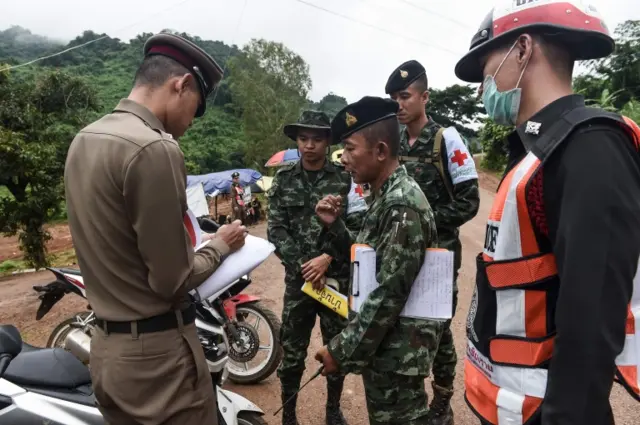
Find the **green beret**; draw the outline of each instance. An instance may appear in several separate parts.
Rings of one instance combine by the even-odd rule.
[[[418,62],[413,59],[402,64],[392,72],[392,73],[389,77],[385,87],[386,94],[391,94],[405,89],[420,77],[426,73],[425,68]]]
[[[223,76],[223,70],[211,56],[195,44],[188,40],[175,34],[167,33],[159,33],[149,38],[146,42],[143,49],[145,57],[156,55],[162,55],[172,59],[184,66],[194,76],[198,83],[202,99],[201,103],[196,113],[196,117],[202,116],[206,109],[206,98],[210,95],[221,80]]]
[[[320,111],[304,110],[296,123],[285,125],[283,129],[284,134],[295,141],[297,138],[298,129],[310,129],[321,130],[329,134],[331,128],[330,125],[330,118],[323,112]]]
[[[331,122],[331,131],[333,139],[332,144],[338,144],[354,133],[363,129],[377,122],[387,119],[397,119],[398,103],[390,99],[385,99],[378,97],[365,96],[357,102],[349,105],[339,111]]]

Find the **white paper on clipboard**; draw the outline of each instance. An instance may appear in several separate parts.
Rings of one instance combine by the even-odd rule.
[[[441,249],[428,249],[421,269],[412,287],[410,295],[401,313],[401,317],[409,317],[421,319],[440,320],[447,320],[453,317],[453,277],[454,259],[452,251]],[[367,298],[379,285],[376,276],[376,252],[370,247],[366,245],[353,245],[352,250],[353,275],[352,280],[352,291],[350,306],[352,310],[358,312]]]
[[[275,250],[275,246],[264,239],[250,235],[246,235],[245,245],[239,250],[227,256],[217,270],[202,284],[195,290],[200,299],[205,299],[210,297],[236,280],[252,271],[268,258],[271,253]]]
[[[227,256],[215,272],[197,288],[191,292],[196,298],[205,299],[210,297],[236,280],[252,271],[268,258],[271,253],[275,251],[275,246],[263,238],[259,238],[248,234],[245,239],[245,244],[241,249]],[[184,223],[191,237],[193,247],[196,252],[208,244],[209,241],[202,241],[202,232],[194,214],[188,209],[184,219]]]

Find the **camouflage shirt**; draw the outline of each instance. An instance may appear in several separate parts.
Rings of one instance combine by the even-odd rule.
[[[445,132],[441,147],[441,159],[446,177],[452,183],[453,193],[453,200],[450,196],[440,174],[435,165],[418,162],[408,162],[404,163],[408,173],[418,184],[426,196],[433,210],[437,227],[440,247],[454,251],[456,258],[456,269],[460,268],[461,258],[461,247],[458,228],[475,217],[479,208],[479,193],[477,175],[475,168],[474,161],[455,128],[448,128]],[[401,137],[400,156],[406,156],[424,158],[431,158],[436,134],[441,127],[430,118],[413,146],[409,146],[409,135],[406,128],[402,129]]]
[[[349,232],[343,221],[339,219],[323,233],[322,239],[331,241],[335,246],[348,251],[353,243],[367,244],[376,250],[376,275],[379,286],[373,291],[362,305],[359,314],[352,313],[351,321],[345,330],[329,342],[328,349],[339,365],[341,373],[360,373],[364,367],[368,367],[380,372],[392,372],[398,374],[428,376],[442,326],[441,322],[399,317],[409,296],[413,284],[424,261],[426,249],[436,246],[437,237],[433,213],[426,198],[415,181],[408,176],[405,168],[401,166],[389,178],[377,192],[371,194],[369,208],[360,233]]]
[[[334,258],[327,272],[327,277],[349,279],[349,256],[339,256],[330,244],[319,245],[318,240],[323,227],[315,212],[316,204],[327,195],[341,195],[346,204],[343,216],[349,228],[357,231],[360,227],[364,212],[349,213],[348,196],[352,183],[351,176],[340,165],[327,161],[322,169],[316,172],[310,172],[303,169],[300,162],[281,169],[277,172],[268,194],[268,219],[267,236],[269,241],[275,245],[276,249],[275,253],[282,262],[286,271],[285,279],[287,283],[297,284],[303,281],[300,271],[302,264],[324,253],[329,254]]]

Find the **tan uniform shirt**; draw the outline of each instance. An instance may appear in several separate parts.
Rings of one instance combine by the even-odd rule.
[[[229,253],[229,248],[221,239],[215,239],[195,254],[183,220],[187,208],[186,193],[186,172],[183,154],[175,140],[165,132],[162,123],[146,108],[128,99],[123,99],[112,113],[91,124],[79,132],[71,144],[66,162],[64,179],[70,229],[86,288],[88,300],[96,314],[101,319],[119,321],[137,320],[165,313],[174,308],[185,308],[188,291],[198,286],[220,265],[223,256]]]

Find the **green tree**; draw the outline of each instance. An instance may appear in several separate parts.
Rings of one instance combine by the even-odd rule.
[[[494,171],[503,171],[506,165],[507,153],[507,136],[513,129],[512,127],[502,126],[497,124],[490,119],[486,119],[482,128],[479,133],[479,137],[483,151],[482,167]]]
[[[621,114],[628,117],[640,125],[640,101],[633,100],[627,103],[623,108]]]
[[[477,120],[480,113],[484,111],[478,99],[476,89],[468,85],[460,85],[456,84],[441,90],[435,89],[430,89],[430,99],[426,106],[427,112],[437,123],[446,127],[455,126],[462,135],[466,137],[472,137],[476,135],[476,131],[466,126]]]
[[[309,68],[303,58],[280,43],[254,39],[242,49],[242,53],[229,61],[228,66],[230,71],[229,84],[236,112],[242,114],[243,129],[246,142],[244,148],[246,166],[264,171],[264,164],[272,154],[290,146],[290,141],[282,132],[284,125],[297,119],[301,109],[307,104],[307,95],[311,87]]]
[[[44,226],[59,210],[63,196],[63,185],[62,180],[65,159],[69,144],[75,134],[86,122],[90,112],[99,107],[93,90],[82,79],[60,72],[48,72],[36,80],[28,82],[13,80],[5,73],[0,80],[0,186],[5,186],[12,195],[0,198],[0,231],[5,235],[18,235],[25,258],[32,266],[39,268],[48,264],[45,243],[50,237]]]
[[[346,98],[342,97],[331,92],[324,96],[318,103],[310,102],[309,107],[316,110],[324,112],[332,119],[339,111],[348,105]]]

